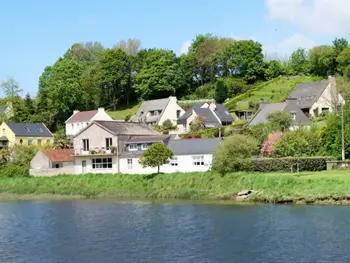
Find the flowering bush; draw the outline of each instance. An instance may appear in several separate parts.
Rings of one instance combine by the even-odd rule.
[[[268,139],[264,142],[261,149],[261,153],[259,153],[263,156],[271,156],[273,153],[274,149],[274,145],[282,135],[282,132],[273,132],[268,135]]]

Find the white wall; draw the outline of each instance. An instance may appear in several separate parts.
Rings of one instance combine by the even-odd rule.
[[[191,115],[187,118],[186,125],[181,125],[183,124],[177,125],[178,129],[177,131],[179,133],[177,134],[186,133],[190,131],[190,125],[193,120],[197,117],[197,114],[193,111],[192,110],[192,115]]]
[[[211,168],[212,158],[212,154],[208,154],[204,155],[181,155],[173,156],[178,158],[178,166],[173,166],[169,163],[160,167],[160,172],[166,173],[185,172],[196,172],[207,171]],[[131,169],[128,168],[128,163],[127,159],[131,158],[121,158],[120,161],[120,173],[131,174],[149,174],[157,172],[157,168],[149,168],[151,167],[143,168],[138,162],[138,158],[133,158],[132,161],[133,164]],[[204,160],[205,166],[199,166],[193,165],[192,156],[204,156]]]
[[[103,174],[106,173],[114,174],[112,173],[118,173],[118,160],[117,156],[105,156],[107,155],[101,156],[98,155],[94,156],[76,156],[75,158],[74,173],[77,174],[82,174],[83,172],[82,161],[86,161],[85,175],[87,173]],[[93,169],[92,166],[92,159],[94,159],[95,158],[112,158],[112,168],[107,168]]]
[[[177,122],[177,111],[180,110],[180,114],[179,116],[183,115],[186,112],[177,104],[177,100],[176,97],[169,97],[169,102],[162,115],[158,122],[158,125],[162,125],[165,120],[170,119],[175,125]]]
[[[54,176],[62,174],[70,174],[68,175],[74,174],[74,166],[67,166],[69,167],[65,167],[56,169],[51,168],[47,169],[30,169],[29,174],[33,176]]]
[[[43,150],[39,150],[36,154],[32,159],[30,163],[31,168],[34,169],[47,169],[51,168],[50,164],[50,160],[48,158],[42,151]]]

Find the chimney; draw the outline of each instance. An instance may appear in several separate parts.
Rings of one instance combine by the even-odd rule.
[[[98,112],[105,112],[105,109],[103,108],[98,108]]]
[[[289,105],[297,105],[297,98],[287,98],[285,101],[286,104]]]
[[[73,113],[74,116],[76,114],[80,111],[78,110],[74,110]]]
[[[269,102],[261,102],[259,105],[259,109],[257,110],[261,110],[265,105],[269,104]]]

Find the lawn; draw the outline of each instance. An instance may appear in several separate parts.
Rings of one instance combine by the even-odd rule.
[[[133,104],[135,105],[128,106],[124,106],[120,107],[115,111],[110,111],[106,112],[111,116],[112,119],[117,120],[124,120],[127,115],[131,116],[135,114],[139,108],[140,104]]]

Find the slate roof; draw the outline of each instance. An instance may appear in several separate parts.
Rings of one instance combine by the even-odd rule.
[[[119,122],[121,121],[93,121],[96,123],[107,129],[112,132],[116,135],[120,134],[125,135],[159,135],[159,133],[153,129],[153,128],[148,125],[144,123],[121,122]]]
[[[40,123],[7,123],[7,124],[12,131],[13,131],[16,136],[35,137],[50,137],[54,136],[52,134],[44,124]]]
[[[45,149],[47,150],[42,150],[45,155],[53,162],[74,162],[74,151],[71,149],[62,149],[58,150],[50,149]]]
[[[199,108],[205,103],[199,103],[195,105],[191,108],[189,108],[183,115],[182,114],[178,120],[187,120],[187,118],[191,116],[193,111],[194,110]]]
[[[132,143],[144,143],[153,142],[162,141],[166,141],[172,136],[170,135],[154,135],[152,136],[132,136],[127,142],[127,144]]]
[[[278,111],[283,111],[287,105],[285,102],[281,103],[266,104],[261,108],[263,109],[258,110],[256,113],[248,123],[247,125],[255,125],[259,123],[266,123],[267,121],[267,117],[270,113]]]
[[[234,122],[234,119],[228,111],[224,106],[223,104],[216,104],[216,107],[214,111],[217,116],[218,116],[221,121],[230,122]]]
[[[165,98],[163,99],[159,99],[153,100],[143,101],[135,116],[131,117],[131,121],[138,121],[140,117],[141,118],[144,118],[148,112],[153,111],[162,111],[159,115],[147,117],[146,121],[149,122],[158,121],[162,113],[163,113],[169,102],[170,98]]]
[[[93,110],[91,111],[86,111],[78,112],[69,118],[66,122],[66,123],[70,123],[81,122],[90,121],[98,112],[98,110]]]
[[[329,82],[328,80],[323,80],[319,81],[310,83],[303,83],[296,86],[296,87],[290,95],[289,97],[298,99],[297,100],[297,104],[300,109],[306,108],[311,108],[312,105],[319,99],[323,92],[326,88],[328,86]]]
[[[215,150],[222,140],[219,138],[210,138],[208,139],[187,139],[175,140],[171,140],[168,145],[169,149],[173,151],[175,156],[176,155],[207,154],[212,154],[214,150]]]

